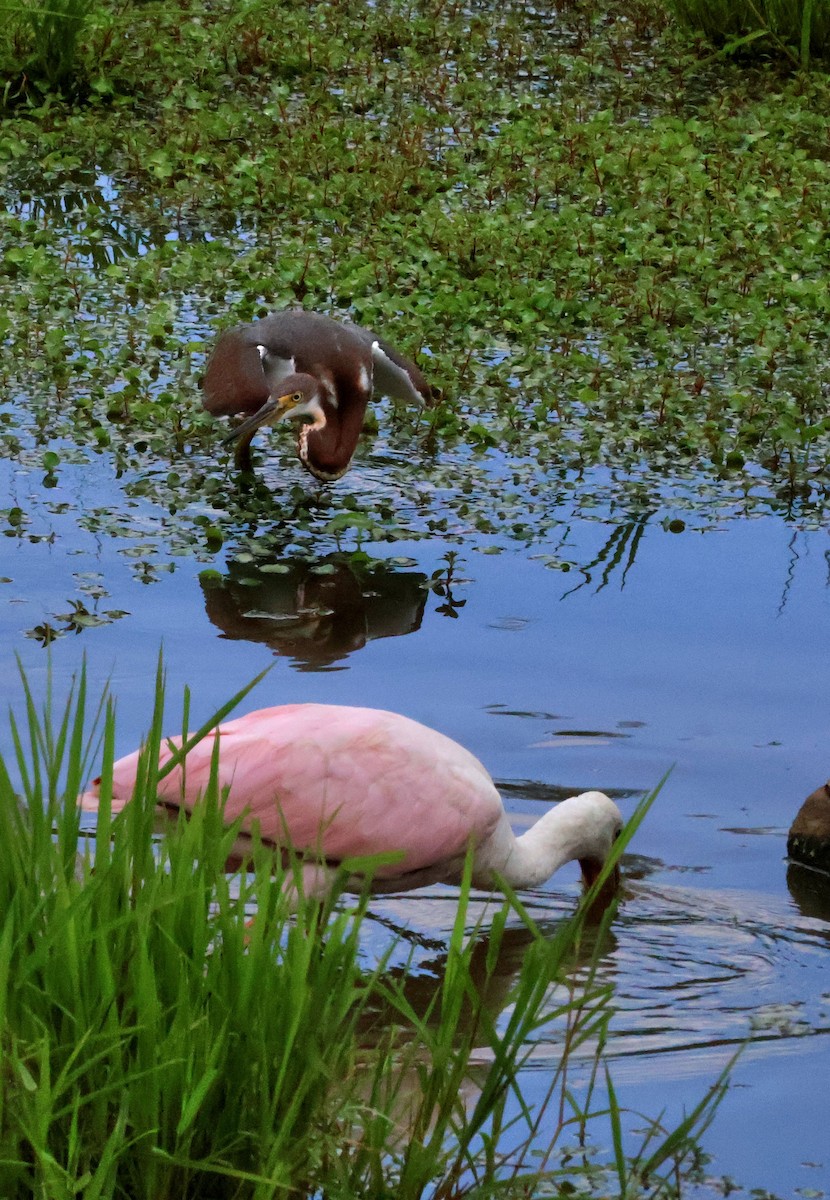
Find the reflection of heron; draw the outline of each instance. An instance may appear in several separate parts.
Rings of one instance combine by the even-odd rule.
[[[225,817],[232,821],[242,817],[242,835],[234,851],[234,862],[245,859],[252,830],[257,829],[263,842],[274,847],[288,846],[314,860],[303,864],[303,889],[309,894],[326,895],[335,880],[338,861],[364,856],[393,855],[396,860],[380,864],[371,881],[374,892],[405,891],[438,881],[457,882],[462,872],[468,846],[473,850],[473,883],[484,888],[495,887],[498,875],[513,887],[537,887],[568,861],[578,860],[586,883],[596,880],[623,825],[619,809],[605,794],[593,790],[561,802],[517,839],[489,773],[473,755],[449,738],[403,716],[377,709],[301,704],[260,710],[218,727],[218,785],[226,795]],[[187,753],[184,770],[179,765],[158,782],[157,797],[163,810],[194,807],[209,785],[215,738],[206,737]],[[139,751],[117,762],[113,770],[113,810],[120,810],[132,798],[139,762]],[[97,807],[97,785],[82,799],[86,809]],[[160,764],[169,762],[175,738],[162,749]]]
[[[242,468],[250,467],[250,443],[257,429],[283,419],[311,420],[300,425],[298,436],[298,455],[306,469],[323,482],[337,479],[348,470],[360,434],[367,405],[374,392],[402,400],[429,400],[432,391],[418,367],[388,343],[359,326],[301,310],[282,312],[222,333],[208,363],[203,382],[205,408],[214,415],[240,414],[246,417],[227,439],[237,439],[236,462]]]
[[[207,576],[202,580],[207,616],[226,638],[265,643],[277,653],[292,658],[301,669],[320,669],[342,660],[374,639],[408,634],[420,628],[428,590],[427,578],[423,573],[394,570],[380,563],[364,568],[333,555],[314,562],[288,561],[279,572],[231,561],[226,577]]]

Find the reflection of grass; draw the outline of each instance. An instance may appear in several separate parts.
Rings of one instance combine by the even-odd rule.
[[[38,715],[30,697],[25,726],[15,725],[16,768],[23,780],[25,805],[14,796],[6,766],[0,766],[0,1186],[3,1197],[108,1197],[441,1196],[475,1194],[530,1194],[543,1177],[583,1196],[604,1193],[612,1174],[626,1194],[659,1192],[661,1168],[675,1170],[695,1148],[694,1133],[712,1115],[721,1084],[677,1131],[650,1136],[645,1146],[628,1156],[612,1087],[608,1115],[616,1150],[604,1168],[591,1163],[585,1147],[569,1164],[558,1142],[594,1123],[569,1095],[568,1054],[590,1036],[603,1038],[610,994],[591,980],[553,1000],[550,985],[563,979],[582,925],[581,915],[545,941],[516,901],[495,910],[485,958],[465,929],[468,890],[464,886],[443,972],[425,1011],[408,1000],[409,972],[360,967],[359,946],[367,899],[354,900],[353,907],[302,905],[296,921],[288,915],[281,887],[264,859],[252,875],[229,881],[222,868],[235,831],[224,827],[215,786],[196,815],[160,844],[153,840],[153,793],[162,727],[161,684],[136,800],[113,822],[105,800],[115,741],[112,711],[103,717],[103,782],[94,868],[76,855],[80,820],[74,800],[92,763],[83,676],[73,701]],[[562,1058],[542,1109],[530,1110],[523,1097],[520,1069],[529,1036],[553,1021],[566,1028]],[[528,936],[520,967],[493,1005],[491,988],[508,915],[524,920]],[[259,915],[247,926],[246,907]]]

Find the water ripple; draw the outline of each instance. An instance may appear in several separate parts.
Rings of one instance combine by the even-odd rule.
[[[801,913],[789,900],[747,891],[713,891],[630,882],[604,944],[598,949],[595,982],[612,986],[612,1012],[607,1052],[627,1074],[625,1059],[638,1079],[654,1070],[672,1078],[714,1074],[740,1046],[750,1056],[797,1052],[830,1032],[830,922]],[[394,924],[406,925],[408,941],[419,940],[423,951],[420,966],[430,993],[443,968],[443,956],[434,950],[451,927],[455,905],[451,892],[431,888],[429,892],[384,902],[383,909]],[[508,928],[489,995],[490,1003],[507,1002],[530,938],[522,928]],[[553,935],[573,908],[577,889],[563,887],[535,894],[528,908],[542,930]],[[568,979],[550,992],[552,1005],[594,971],[595,935],[589,931]],[[561,1053],[561,1028],[555,1021],[540,1034],[528,1066],[542,1066]],[[485,924],[477,936],[476,955],[486,959],[488,938]],[[470,916],[486,918],[486,900]],[[586,1043],[581,1053],[592,1055],[595,1047]]]

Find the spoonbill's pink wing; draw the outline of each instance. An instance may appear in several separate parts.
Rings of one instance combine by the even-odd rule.
[[[219,727],[219,783],[228,793],[226,813],[232,819],[244,813],[246,829],[258,824],[261,836],[274,843],[320,852],[331,859],[402,851],[404,858],[378,874],[398,875],[463,855],[470,840],[476,846],[492,833],[504,809],[487,770],[475,757],[451,739],[399,714],[364,708],[305,704],[262,709]],[[158,798],[192,808],[204,792],[209,778],[214,736],[208,736],[188,754],[184,774],[179,766],[160,783]],[[114,808],[122,807],[132,796],[138,753],[114,764]],[[166,749],[161,756],[162,764],[170,758]]]

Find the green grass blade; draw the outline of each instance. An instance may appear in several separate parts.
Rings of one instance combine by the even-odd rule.
[[[628,1193],[628,1184],[626,1160],[623,1144],[623,1135],[620,1110],[610,1073],[606,1065],[605,1073],[607,1090],[609,1101],[609,1113],[614,1154],[619,1190],[619,1200],[624,1200]]]
[[[216,727],[261,681],[273,668],[273,663],[258,674],[231,697],[231,699],[221,706],[197,729],[195,733],[185,740],[180,748],[170,747],[172,754],[170,759],[157,771],[157,779],[161,780],[179,765],[193,747],[213,731]]]

